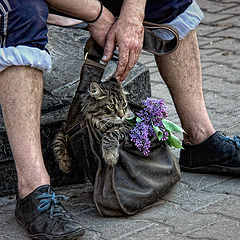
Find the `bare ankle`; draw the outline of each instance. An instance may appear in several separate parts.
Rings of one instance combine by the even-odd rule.
[[[188,144],[199,144],[206,140],[207,139],[213,134],[215,133],[215,132],[214,128],[207,129],[195,128],[194,131],[190,131],[189,130],[188,135],[184,135],[184,142]]]
[[[40,186],[45,185],[50,185],[50,181],[49,177],[47,178],[36,181],[37,180],[31,181],[25,182],[27,181],[21,181],[21,179],[18,183],[18,187],[19,193],[18,193],[20,198],[24,198],[25,197],[35,190],[37,188]]]

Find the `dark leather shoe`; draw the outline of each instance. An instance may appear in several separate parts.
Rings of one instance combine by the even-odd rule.
[[[183,143],[183,148],[180,153],[179,163],[182,170],[191,172],[202,173],[218,174],[227,175],[240,176],[240,136],[236,135],[232,140],[228,137],[217,131],[205,141],[199,144],[193,145]]]
[[[23,199],[17,198],[17,202],[16,206],[15,215],[17,220],[23,227],[27,232],[32,239],[44,240],[46,239],[53,240],[60,240],[65,239],[69,240],[76,239],[80,239],[80,237],[84,235],[85,231],[81,225],[73,219],[60,202],[60,199],[66,199],[66,197],[62,195],[56,196],[49,185],[44,185],[39,187]]]

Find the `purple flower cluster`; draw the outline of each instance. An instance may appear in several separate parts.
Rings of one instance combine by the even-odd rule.
[[[149,125],[147,125],[143,122],[137,122],[135,126],[131,132],[130,135],[130,140],[134,142],[136,147],[141,151],[143,155],[147,156],[148,155],[150,151],[149,150],[151,142],[149,138]]]
[[[163,134],[161,141],[166,141],[168,138],[168,132],[166,131],[162,122],[162,118],[163,119],[167,117],[167,110],[165,106],[164,105],[164,100],[162,99],[153,99],[147,98],[143,103],[145,107],[144,108],[144,109],[140,111],[136,114],[141,120],[139,123],[138,121],[130,134],[130,138],[132,142],[134,142],[137,148],[146,156],[148,155],[150,151],[149,150],[151,142],[150,140],[152,136],[156,135],[153,126],[158,127]]]

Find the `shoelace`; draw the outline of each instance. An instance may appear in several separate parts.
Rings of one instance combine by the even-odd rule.
[[[40,199],[40,203],[41,203],[38,207],[38,211],[44,211],[49,209],[50,216],[51,220],[54,216],[58,216],[63,215],[63,214],[59,208],[57,204],[59,203],[61,199],[66,200],[69,198],[63,195],[55,195],[54,191],[52,194],[47,193],[43,193],[43,194],[36,197],[38,199]]]
[[[232,140],[231,138],[227,136],[223,137],[220,138],[223,140],[230,141],[234,143],[237,147],[239,150],[240,148],[240,136],[239,135],[235,135]]]

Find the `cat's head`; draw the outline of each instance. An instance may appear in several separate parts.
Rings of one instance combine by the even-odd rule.
[[[126,97],[126,93],[121,85],[113,78],[107,80],[109,81],[99,83],[93,82],[90,85],[88,92],[88,96],[85,103],[86,105],[83,110],[88,118],[94,118],[100,121],[104,122],[108,122],[112,124],[116,124],[120,123],[126,119],[129,115],[129,111],[127,102]]]

